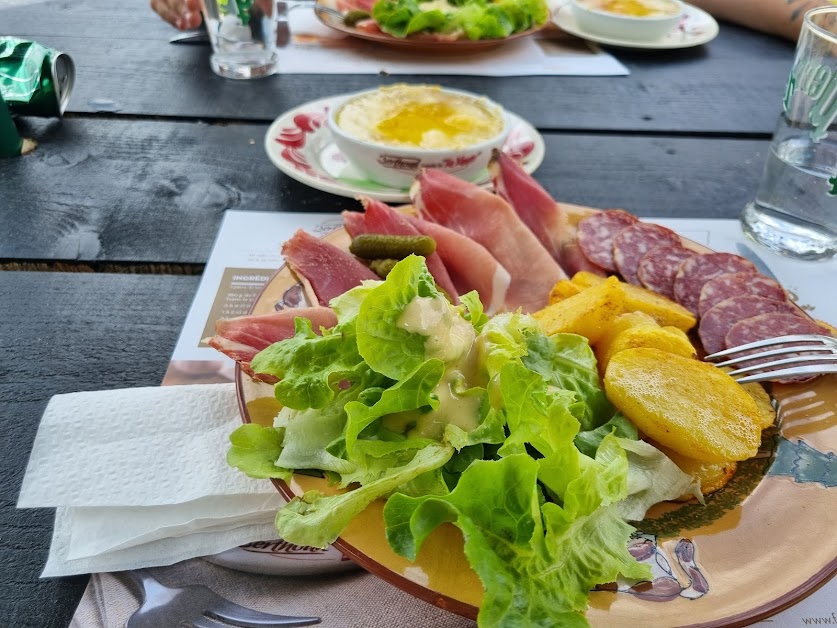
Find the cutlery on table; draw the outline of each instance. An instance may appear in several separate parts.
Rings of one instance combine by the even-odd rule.
[[[127,621],[126,628],[164,628],[186,626],[197,628],[222,628],[229,625],[250,628],[263,628],[307,626],[320,623],[321,618],[276,615],[245,608],[224,598],[203,585],[191,585],[179,588],[166,587],[154,578],[148,570],[139,569],[123,572],[142,592],[142,605]]]
[[[176,34],[169,39],[169,43],[174,44],[194,44],[201,45],[210,43],[208,35],[205,29],[201,28],[200,30],[189,31]]]
[[[732,366],[741,367],[728,373],[740,383],[756,382],[787,377],[802,376],[811,376],[837,372],[837,339],[829,336],[799,334],[771,338],[738,346],[706,356],[704,359],[711,362],[723,358],[727,358],[720,362],[713,362],[717,367]],[[755,360],[762,360],[766,358],[774,358],[769,361],[747,366],[746,363]],[[760,349],[765,350],[753,352]]]

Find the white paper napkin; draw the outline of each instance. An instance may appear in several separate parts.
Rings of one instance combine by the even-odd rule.
[[[118,570],[144,566],[167,565],[191,557],[219,552],[249,542],[274,538],[273,519],[283,500],[267,480],[254,480],[225,464],[228,436],[240,423],[234,384],[214,384],[130,389],[57,395],[50,400],[39,427],[19,497],[18,507],[57,507],[53,540],[43,577]]]

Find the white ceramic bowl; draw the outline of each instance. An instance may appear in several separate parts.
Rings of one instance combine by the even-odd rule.
[[[384,144],[358,138],[338,126],[337,117],[345,103],[361,96],[378,90],[368,90],[348,95],[344,101],[329,112],[328,123],[336,145],[349,161],[373,181],[385,185],[402,189],[408,189],[422,168],[437,168],[466,180],[473,180],[479,177],[488,165],[493,150],[502,147],[510,131],[510,120],[500,105],[484,97],[458,90],[441,88],[442,91],[480,101],[496,109],[502,119],[502,129],[498,134],[488,140],[453,149],[427,149]]]
[[[617,39],[640,41],[653,41],[661,38],[678,25],[684,12],[684,7],[680,0],[665,0],[666,4],[676,5],[678,12],[670,15],[639,17],[590,8],[583,0],[572,0],[571,5],[576,22],[580,28],[590,33]]]

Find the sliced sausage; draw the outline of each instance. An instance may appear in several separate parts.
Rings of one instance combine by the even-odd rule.
[[[643,286],[657,293],[670,299],[674,298],[673,289],[675,277],[682,262],[691,257],[696,256],[696,252],[677,244],[677,245],[658,246],[650,250],[641,258],[637,268],[637,276]]]
[[[757,273],[741,272],[739,273],[726,273],[713,278],[706,282],[701,290],[698,307],[701,318],[714,305],[728,298],[749,294],[779,301],[788,300],[785,290],[776,281]]]
[[[656,224],[638,222],[620,232],[613,240],[613,257],[617,269],[626,282],[636,285],[641,285],[637,275],[638,265],[643,256],[655,247],[666,245],[671,246],[679,245],[681,242],[680,238],[674,231]]]
[[[746,272],[757,273],[756,267],[748,260],[738,255],[726,253],[704,253],[685,260],[680,266],[674,281],[674,297],[676,301],[696,315],[699,314],[699,302],[701,291],[705,283],[716,276],[728,273]]]
[[[732,326],[727,333],[725,340],[726,346],[730,348],[765,339],[794,334],[828,334],[828,331],[807,317],[781,312],[771,312],[762,314],[739,321]],[[740,364],[740,367],[751,366],[772,360],[788,357],[793,357],[794,353],[780,356],[764,358]],[[802,376],[779,378],[774,380],[787,383],[808,381],[814,376]],[[791,346],[805,345],[803,342],[794,342]],[[780,348],[784,345],[774,345],[768,349]],[[800,366],[804,363],[794,364],[788,366]],[[795,355],[808,355],[801,352]],[[759,348],[752,352],[760,352]],[[817,355],[815,351],[810,355]]]
[[[777,301],[753,295],[745,295],[727,299],[710,308],[700,320],[698,331],[703,347],[707,354],[711,354],[727,348],[725,339],[731,328],[738,322],[764,313],[781,312],[804,317],[803,313],[798,308],[787,302]]]
[[[637,218],[631,214],[622,210],[606,210],[591,215],[581,220],[578,224],[578,245],[582,252],[589,261],[608,271],[615,272],[616,268],[613,257],[613,239],[624,229],[638,222]]]

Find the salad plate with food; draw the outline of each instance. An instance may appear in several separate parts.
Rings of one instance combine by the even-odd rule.
[[[289,501],[276,517],[277,533],[289,542],[316,547],[333,545],[368,569],[416,596],[489,626],[742,625],[774,613],[825,583],[837,566],[837,541],[830,526],[837,503],[837,425],[833,420],[837,391],[834,377],[741,385],[723,370],[700,359],[705,349],[791,333],[832,334],[834,329],[807,316],[782,289],[739,256],[714,252],[621,210],[600,210],[558,203],[512,159],[496,151],[490,166],[493,191],[429,168],[416,177],[409,206],[397,208],[363,198],[364,210],[343,212],[344,227],[320,239],[299,230],[282,248],[286,265],[273,277],[248,316],[219,321],[211,345],[238,361],[243,426],[233,433],[227,462],[251,476],[273,480]],[[300,307],[285,308],[290,293],[308,295]]]
[[[492,48],[538,32],[549,24],[550,13],[546,0],[322,0],[314,5],[315,14],[323,24],[348,35],[375,42],[422,52],[448,53],[477,51]]]

